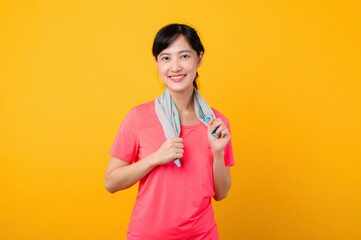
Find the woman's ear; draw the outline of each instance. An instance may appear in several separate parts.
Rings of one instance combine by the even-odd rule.
[[[198,57],[197,55],[198,59],[198,64],[197,68],[199,68],[201,65],[203,58],[203,51],[201,51],[199,55]]]

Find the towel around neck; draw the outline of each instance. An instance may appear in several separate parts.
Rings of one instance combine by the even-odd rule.
[[[164,134],[167,139],[177,137],[179,137],[181,132],[180,119],[178,111],[172,99],[168,88],[166,88],[161,96],[158,96],[155,100],[155,110],[158,118],[163,128]],[[208,104],[200,94],[196,88],[194,88],[193,95],[195,112],[199,120],[200,120],[206,127],[212,116],[215,119],[215,115],[211,108]],[[175,159],[174,162],[179,168],[181,165],[179,159]],[[213,131],[212,135],[215,136]]]

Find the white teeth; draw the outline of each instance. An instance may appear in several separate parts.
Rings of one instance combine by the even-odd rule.
[[[175,79],[179,79],[184,77],[186,75],[181,75],[183,76],[171,77],[169,78]]]

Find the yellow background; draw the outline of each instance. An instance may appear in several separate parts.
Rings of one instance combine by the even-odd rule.
[[[1,158],[0,239],[124,239],[137,190],[136,186],[124,191],[111,194],[104,189],[104,174],[110,156],[108,152],[122,120],[131,107],[153,99],[162,93],[162,83],[151,53],[152,42],[157,31],[166,24],[176,22],[190,24],[198,30],[205,47],[205,56],[200,71],[200,92],[211,106],[221,111],[230,121],[236,166],[232,168],[233,185],[227,199],[213,203],[221,239],[272,240],[361,240],[361,126],[361,51],[360,47],[361,37],[360,5],[355,1],[284,1],[280,0],[258,1],[251,0],[235,1],[34,1],[8,0],[0,3],[0,40]]]

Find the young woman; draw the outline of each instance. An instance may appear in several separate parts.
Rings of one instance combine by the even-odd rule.
[[[105,187],[111,194],[130,187],[139,181],[138,195],[132,213],[127,235],[127,240],[186,239],[204,239],[211,240],[219,238],[213,210],[211,197],[218,201],[226,197],[231,185],[230,166],[234,165],[229,123],[228,119],[219,112],[208,105],[198,92],[196,80],[198,76],[197,70],[202,62],[204,49],[196,31],[189,26],[181,24],[170,24],[159,30],[154,40],[153,47],[153,54],[161,78],[167,87],[163,94],[152,101],[133,107],[124,119],[119,129],[115,140],[109,152],[111,156],[106,172],[105,181]]]

